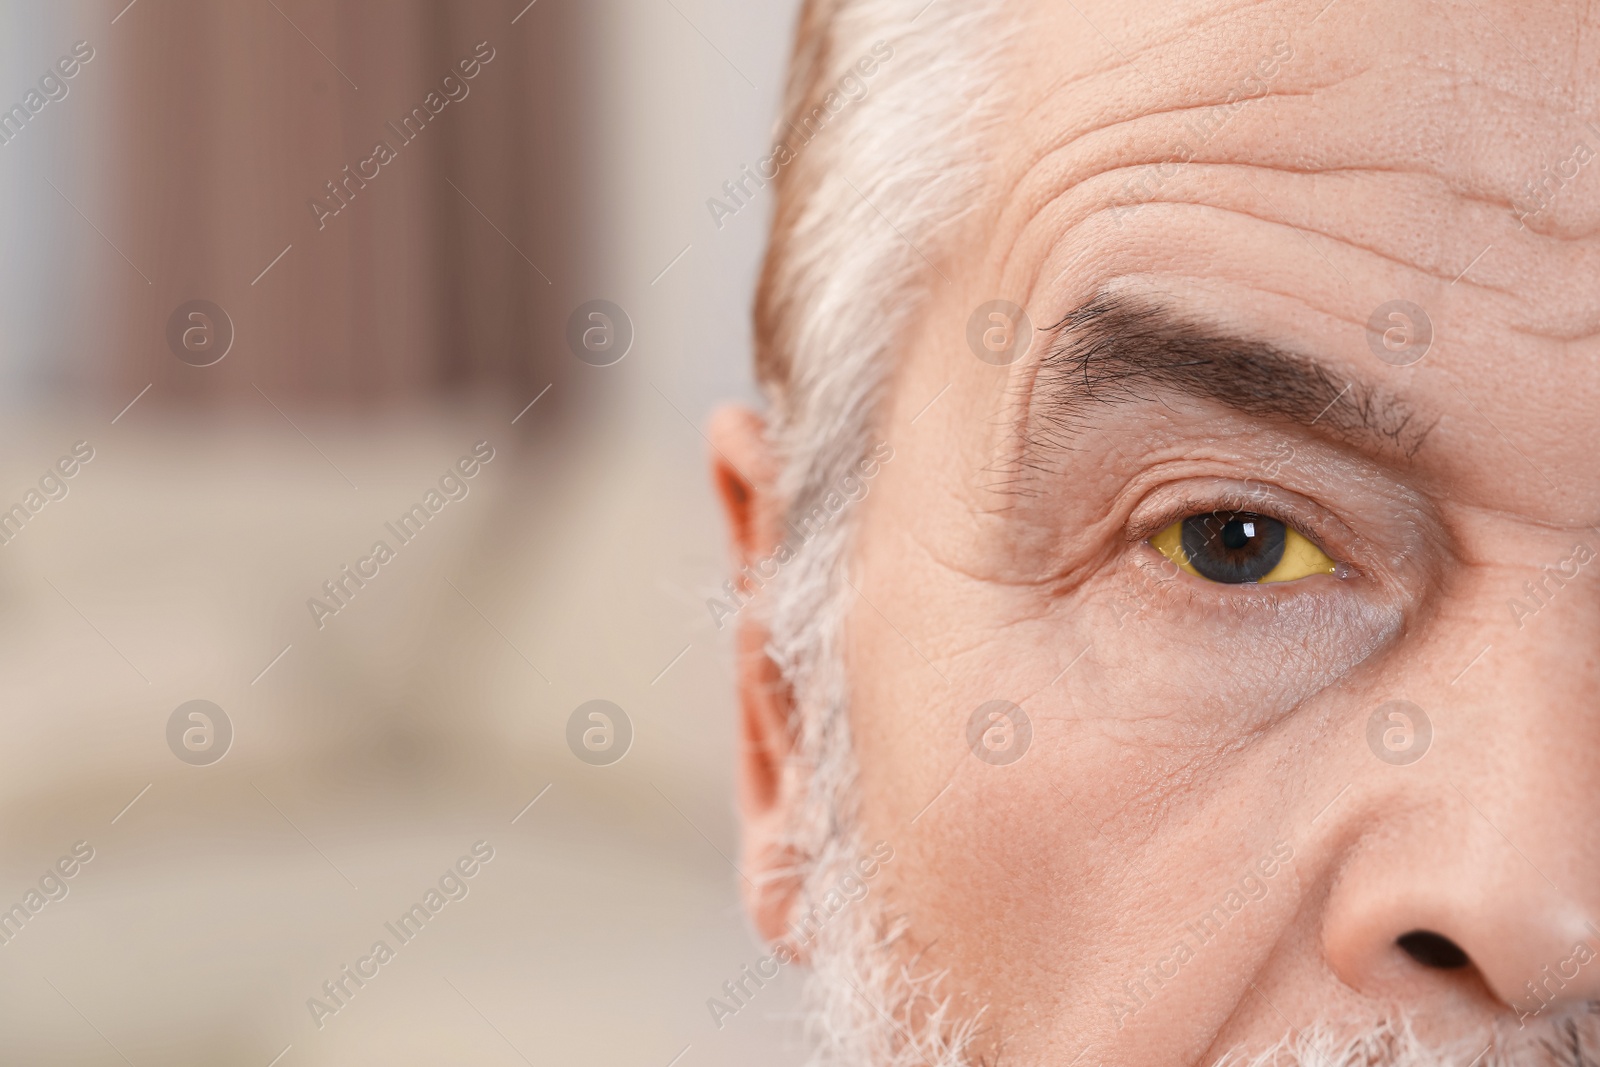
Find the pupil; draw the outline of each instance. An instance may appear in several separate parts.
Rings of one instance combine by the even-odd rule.
[[[1193,568],[1207,579],[1228,584],[1245,584],[1257,582],[1271,572],[1282,559],[1286,545],[1286,526],[1277,520],[1253,513],[1222,513],[1191,516],[1183,521],[1181,545]]]

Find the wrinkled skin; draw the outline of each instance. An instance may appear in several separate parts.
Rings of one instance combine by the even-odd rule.
[[[995,204],[941,266],[917,334],[905,338],[877,435],[896,449],[859,507],[847,656],[864,839],[892,841],[896,856],[875,886],[966,1013],[988,1006],[975,1057],[1022,1065],[1090,1063],[1163,1067],[1206,1063],[1323,1020],[1360,1027],[1405,1012],[1429,1040],[1487,1040],[1493,1025],[1538,1027],[1600,995],[1600,533],[1600,343],[1600,123],[1600,14],[1576,3],[1172,3],[1167,0],[1020,4],[1028,29],[1007,72],[1016,115],[996,144]],[[976,358],[965,337],[972,308],[1003,297],[1049,328],[1099,292],[1315,363],[1343,392],[1324,421],[1254,414],[1156,383],[1121,404],[1053,408],[1038,356],[1058,338],[1040,331],[1028,356],[1001,368]],[[1183,516],[1239,505],[1243,495],[1348,566],[1280,585],[1220,585],[1173,571],[1145,539]],[[799,788],[779,771],[788,737],[756,621],[743,621],[741,680],[747,737],[742,796],[748,865],[768,871]],[[713,433],[737,549],[753,559],[778,539],[773,455],[753,414],[725,411]],[[975,708],[997,698],[1022,706],[1034,732],[1025,755],[1005,765],[974,758],[966,728]],[[1421,362],[1399,367],[1376,356],[1369,318],[1393,299],[1423,307],[1434,337]],[[1376,755],[1367,730],[1374,709],[1395,698],[1414,702],[1433,727],[1425,756],[1410,764]],[[1465,967],[1425,966],[1396,942],[1416,929],[1449,937],[1470,959]],[[751,896],[759,932],[776,938],[792,899],[781,890]],[[1228,917],[1212,938],[1184,931],[1219,903]],[[1377,433],[1356,431],[1366,401]],[[1554,173],[1536,198],[1524,186]]]

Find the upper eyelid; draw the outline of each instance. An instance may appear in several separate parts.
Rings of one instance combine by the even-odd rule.
[[[1276,496],[1254,495],[1222,488],[1203,493],[1190,494],[1151,513],[1153,517],[1141,518],[1127,530],[1130,542],[1143,542],[1175,522],[1197,515],[1231,511],[1257,513],[1291,526],[1326,553],[1337,558],[1335,552],[1326,542],[1327,527],[1331,524],[1319,515],[1304,514],[1312,509],[1293,509],[1285,498],[1287,490]]]

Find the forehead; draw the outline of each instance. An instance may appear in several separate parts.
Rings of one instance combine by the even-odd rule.
[[[1466,449],[1462,435],[1492,436],[1571,476],[1594,466],[1588,441],[1573,440],[1573,422],[1591,421],[1600,397],[1600,248],[1594,237],[1600,218],[1600,16],[1583,3],[1277,2],[1247,4],[1150,0],[1041,0],[1028,6],[1020,58],[1008,71],[1015,116],[997,147],[1005,193],[998,223],[988,233],[990,283],[1019,296],[1037,321],[1055,321],[1101,290],[1154,293],[1191,314],[1314,354],[1337,376],[1372,378],[1435,401],[1445,448]],[[1375,353],[1371,326],[1393,324],[1392,308],[1425,318],[1434,338],[1423,362],[1399,369]],[[1594,507],[1562,484],[1557,512]],[[1546,493],[1562,479],[1554,473],[1538,485]]]

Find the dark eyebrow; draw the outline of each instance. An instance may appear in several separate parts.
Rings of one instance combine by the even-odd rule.
[[[1023,465],[1034,466],[1042,450],[1073,449],[1085,419],[1096,406],[1155,402],[1163,392],[1212,401],[1258,419],[1299,424],[1320,435],[1412,459],[1435,423],[1424,424],[1403,401],[1371,384],[1338,379],[1315,360],[1283,350],[1267,342],[1229,335],[1181,317],[1162,305],[1099,294],[1044,332],[1048,339],[1031,390]]]

